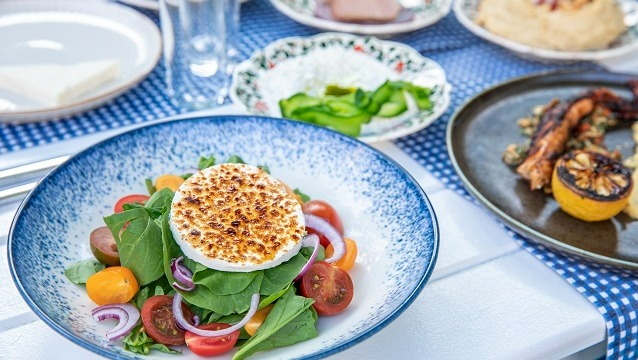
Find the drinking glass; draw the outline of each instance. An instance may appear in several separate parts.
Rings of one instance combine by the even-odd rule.
[[[239,28],[239,0],[160,0],[160,19],[164,44],[165,79],[169,96],[178,106],[188,110],[198,110],[212,108],[223,104],[228,94],[228,89],[237,55],[237,40]]]

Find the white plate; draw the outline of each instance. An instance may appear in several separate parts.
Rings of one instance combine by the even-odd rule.
[[[625,14],[625,22],[629,30],[607,49],[591,51],[565,51],[546,49],[529,46],[494,34],[489,31],[475,22],[479,0],[456,0],[454,6],[454,13],[463,26],[476,35],[486,40],[506,48],[522,55],[551,60],[573,60],[598,61],[626,55],[626,54],[638,49],[638,2],[631,0],[618,0]]]
[[[120,72],[117,78],[93,90],[76,100],[54,107],[44,106],[26,98],[5,90],[0,90],[0,100],[6,110],[0,110],[0,122],[20,122],[48,120],[78,113],[95,107],[121,94],[141,81],[153,70],[161,55],[161,37],[157,26],[149,19],[140,13],[125,6],[109,3],[89,1],[0,1],[0,65],[35,64],[70,64],[78,62],[118,58],[120,63]]]
[[[292,19],[302,24],[324,30],[369,35],[389,35],[413,31],[426,27],[435,23],[448,14],[451,7],[452,0],[401,0],[399,1],[404,8],[413,15],[411,20],[403,22],[394,22],[382,24],[365,24],[340,22],[321,18],[316,16],[315,12],[318,4],[323,0],[270,0],[274,7]]]
[[[397,117],[389,119],[375,118],[368,124],[364,124],[358,139],[368,143],[395,139],[419,131],[432,123],[445,112],[449,105],[449,88],[444,71],[436,62],[424,57],[414,49],[402,43],[381,40],[371,36],[364,37],[338,33],[325,33],[311,37],[294,37],[282,39],[272,43],[236,67],[230,92],[230,96],[233,102],[242,106],[248,113],[267,116],[282,117],[278,102],[300,92],[304,92],[314,96],[319,95],[329,85],[339,85],[343,87],[358,87],[368,91],[375,89],[387,80],[405,80],[420,86],[433,88],[431,99],[433,105],[431,109],[419,111],[413,109]]]

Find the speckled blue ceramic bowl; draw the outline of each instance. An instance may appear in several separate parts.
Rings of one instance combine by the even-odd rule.
[[[144,180],[166,173],[184,173],[195,168],[199,156],[213,154],[220,160],[237,153],[248,163],[269,165],[272,174],[314,198],[327,200],[338,210],[342,218],[347,236],[357,240],[360,254],[351,273],[355,287],[354,300],[346,311],[336,316],[319,318],[319,336],[306,342],[258,354],[253,358],[317,358],[338,352],[372,335],[398,316],[418,295],[432,272],[437,254],[439,237],[435,215],[425,194],[413,179],[395,163],[369,146],[329,130],[302,123],[255,117],[206,117],[152,124],[106,140],[78,154],[46,176],[24,201],[12,226],[8,244],[9,264],[17,287],[33,311],[61,335],[94,352],[114,359],[135,358],[118,344],[104,341],[104,332],[115,324],[94,323],[89,312],[95,305],[88,299],[84,287],[72,284],[64,277],[64,269],[73,262],[91,257],[88,239],[91,230],[102,225],[102,217],[110,213],[114,203],[121,196],[132,193],[145,193]],[[185,349],[183,355],[170,358],[191,359],[198,358]],[[143,359],[165,356],[154,354]]]

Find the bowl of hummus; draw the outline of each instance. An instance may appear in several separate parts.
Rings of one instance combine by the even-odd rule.
[[[519,53],[547,59],[564,60],[600,60],[623,55],[638,48],[638,3],[631,0],[460,0],[455,3],[455,14],[463,25],[478,36]]]

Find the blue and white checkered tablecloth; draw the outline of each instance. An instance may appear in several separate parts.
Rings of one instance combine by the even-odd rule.
[[[595,67],[590,64],[559,65],[521,59],[507,51],[479,39],[464,29],[451,14],[435,25],[409,34],[397,36],[394,40],[405,42],[443,66],[453,87],[451,108],[443,117],[426,129],[396,141],[398,145],[450,188],[469,198],[451,164],[446,150],[445,131],[447,123],[454,109],[471,96],[494,84],[516,76],[567,66]],[[606,320],[608,335],[607,359],[638,359],[638,321],[636,313],[638,309],[638,273],[614,268],[554,251],[525,239],[508,229],[508,233],[523,247],[562,276],[597,307]],[[132,90],[103,106],[83,114],[56,121],[18,125],[0,124],[0,154],[64,140],[92,133],[157,119],[182,112],[171,104],[164,89],[163,68],[161,63],[145,81]],[[316,35],[317,30],[297,24],[278,12],[265,0],[253,0],[243,5],[240,50],[242,59],[246,58],[254,51],[277,39],[290,36]],[[145,12],[148,16],[157,21],[157,13]]]

